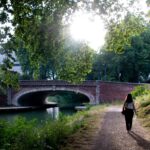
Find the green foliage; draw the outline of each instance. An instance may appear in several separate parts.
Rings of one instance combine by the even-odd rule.
[[[150,108],[149,110],[150,106],[150,94],[149,93],[136,97],[136,104],[138,109],[138,113],[139,117],[145,118],[143,117],[148,117],[149,114],[150,116]]]
[[[30,71],[31,70],[33,71],[33,75],[32,75],[34,79],[40,79],[47,78],[47,73],[48,75],[50,71],[53,74],[51,79],[54,79],[54,76],[56,76],[56,66],[58,66],[59,58],[61,56],[62,46],[62,36],[60,30],[62,29],[61,24],[62,17],[66,11],[67,3],[66,3],[62,1],[49,1],[51,2],[39,0],[35,2],[33,2],[27,1],[22,3],[22,2],[15,1],[13,2],[14,14],[14,24],[18,24],[15,32],[15,36],[22,41],[23,41],[24,45],[23,49],[27,57],[28,63],[31,67]],[[26,64],[25,59],[20,54],[21,61],[25,64]],[[18,7],[22,8],[23,9],[18,9]],[[44,70],[47,69],[46,71]]]
[[[137,113],[138,117],[142,118],[144,126],[149,127],[150,129],[150,89],[146,86],[137,86],[133,92],[132,93],[135,99],[136,106],[137,110]]]
[[[18,82],[19,76],[17,72],[12,71],[12,68],[14,64],[15,60],[14,56],[12,56],[12,54],[15,50],[15,42],[14,38],[12,38],[8,40],[7,43],[4,43],[0,45],[0,54],[4,54],[2,55],[6,57],[3,60],[2,64],[0,66],[0,80],[3,87],[5,88],[9,86],[13,87],[17,89],[18,87]]]
[[[48,96],[47,100],[50,102],[56,102],[60,108],[74,108],[76,106],[81,105],[85,102],[89,102],[88,98],[83,95],[79,94],[79,93],[77,94],[73,92],[68,92],[70,93],[66,92],[57,92],[57,94],[52,96],[50,96],[52,95]]]
[[[2,24],[0,28],[0,47],[1,45],[0,49],[2,48],[4,43],[5,43],[6,39],[6,38],[10,38],[11,36],[11,34],[10,29],[11,29],[9,25],[7,24],[10,23],[10,7],[7,0],[3,0],[1,1],[0,2],[0,24]],[[0,52],[1,54],[1,49]],[[5,27],[4,25],[5,23]]]
[[[124,50],[124,48],[131,45],[131,38],[134,36],[140,35],[145,29],[145,24],[144,20],[140,17],[137,17],[133,15],[129,14],[125,17],[125,19],[121,21],[121,22],[116,25],[116,23],[112,24],[109,28],[109,30],[108,34],[106,38],[106,49],[120,53],[122,53]]]
[[[13,1],[12,5],[14,13],[14,21],[13,19],[14,24],[17,24],[15,31],[15,37],[17,37],[19,43],[19,47],[17,49],[16,53],[19,60],[22,66],[23,72],[25,76],[33,77],[35,79],[59,79],[66,80],[72,82],[80,82],[84,80],[86,75],[90,72],[91,68],[92,61],[91,56],[91,52],[87,46],[80,46],[76,48],[75,52],[71,51],[72,47],[71,46],[67,52],[65,45],[65,41],[63,32],[66,27],[62,24],[62,20],[69,9],[75,6],[73,3],[65,1],[42,1],[41,0],[34,2],[23,2]]]
[[[131,37],[137,35],[143,31],[144,26],[143,21],[140,17],[136,17],[133,15],[127,15],[123,21],[120,22],[121,15],[122,13],[127,14],[127,10],[134,2],[134,0],[129,0],[126,3],[126,7],[121,1],[117,0],[110,0],[82,1],[77,1],[53,0],[49,1],[45,0],[27,1],[20,1],[16,0],[10,1],[5,0],[0,3],[1,10],[0,15],[0,22],[3,23],[7,22],[11,22],[14,27],[15,34],[13,38],[8,42],[6,48],[1,44],[6,55],[11,59],[12,53],[15,51],[22,67],[23,73],[22,79],[48,79],[59,79],[66,80],[70,82],[77,83],[82,82],[85,78],[90,72],[92,67],[93,54],[89,47],[83,44],[73,43],[78,46],[66,47],[66,39],[69,38],[66,32],[68,30],[70,19],[73,13],[79,9],[84,10],[95,12],[95,14],[100,14],[104,18],[107,25],[109,24],[110,30],[108,35],[107,42],[109,49],[119,52],[121,52],[124,50],[124,46],[130,45]],[[5,39],[8,35],[11,37],[8,26],[0,31],[0,41]],[[14,44],[15,48],[13,47],[11,43],[15,39],[17,39],[17,43]],[[111,76],[107,77],[113,80],[118,77]],[[105,70],[103,74],[106,74],[107,67],[105,62]],[[7,63],[7,67],[12,66],[12,63]],[[22,46],[18,45],[23,42]],[[64,24],[61,22],[65,20]],[[104,76],[105,80],[106,80],[106,75]],[[14,17],[8,17],[12,15]]]
[[[17,49],[15,53],[19,62],[20,63],[22,72],[23,72],[22,79],[32,79],[33,77],[33,69],[30,63],[29,56],[30,55],[28,51],[26,51],[28,50],[24,48],[24,43],[21,41],[19,40],[17,41],[18,45],[16,49]]]
[[[144,85],[142,86],[136,86],[132,92],[131,91],[133,98],[135,98],[142,95],[147,94],[149,92],[148,87],[149,86]]]
[[[2,121],[1,119],[0,124],[0,140],[1,138],[0,143],[0,148],[2,148],[2,145],[6,144],[5,145],[7,144],[6,140],[7,142],[6,137],[7,133],[5,132],[7,132],[6,130],[8,127],[8,123],[6,121]]]
[[[60,63],[58,73],[58,79],[66,80],[73,83],[80,83],[85,80],[86,75],[90,72],[92,68],[93,52],[87,45],[83,44],[75,45],[77,46],[72,46],[67,49],[65,55],[64,53],[64,57],[62,57],[62,61]]]
[[[138,36],[135,36],[131,38],[131,40],[130,47],[125,47],[123,52],[120,54],[113,52],[115,51],[110,51],[104,50],[106,49],[101,50],[101,53],[95,56],[94,61],[93,67],[92,71],[88,77],[88,79],[97,79],[113,81],[117,81],[134,82],[149,82],[149,78],[150,62],[150,50],[149,52],[150,44],[150,32],[148,28],[146,30]]]
[[[143,101],[142,100],[141,107],[148,107],[146,106],[150,105],[150,101],[145,101],[147,100]],[[150,112],[148,109],[148,114]],[[149,96],[148,98],[150,98]],[[146,111],[146,113],[147,113],[147,112]]]
[[[0,14],[0,21],[3,22],[9,21],[9,18],[7,14],[13,14],[12,23],[15,28],[15,37],[24,43],[24,47],[22,47],[22,50],[18,49],[16,53],[20,61],[24,73],[24,77],[29,78],[32,76],[35,79],[46,79],[44,78],[56,79],[56,78],[65,80],[76,83],[77,82],[82,82],[85,78],[87,74],[91,71],[92,61],[92,56],[91,52],[87,46],[78,47],[76,52],[71,52],[72,46],[69,51],[65,51],[65,37],[63,33],[69,24],[67,23],[71,16],[76,10],[81,9],[86,9],[87,11],[91,11],[96,10],[97,13],[99,13],[110,23],[112,19],[115,15],[119,18],[121,12],[127,10],[123,3],[119,2],[118,0],[114,1],[108,1],[102,0],[86,2],[87,1],[66,1],[54,0],[48,1],[44,0],[28,1],[22,1],[14,0],[12,1],[1,1],[0,6],[2,7],[2,11]],[[128,2],[128,6],[132,4],[133,0]],[[62,24],[62,20],[66,20],[66,24]],[[79,7],[82,5],[82,8]]]
[[[0,95],[6,95],[6,86],[5,88],[2,82],[0,84]]]
[[[61,145],[63,144],[67,137],[76,132],[81,128],[85,127],[86,125],[84,121],[85,118],[88,117],[89,113],[88,111],[82,111],[77,113],[72,116],[68,116],[60,115],[58,120],[48,120],[44,123],[42,125],[38,126],[36,120],[33,120],[29,121],[24,118],[20,117],[16,118],[13,122],[8,122],[0,120],[0,149],[15,150],[19,150],[36,149],[40,150],[47,149],[52,149],[59,150]]]
[[[16,89],[20,88],[19,87],[18,81],[19,77],[17,73],[12,71],[6,70],[4,70],[0,68],[0,78],[2,85],[1,83],[3,89],[4,88],[5,89],[7,87],[12,87]]]
[[[37,136],[35,131],[33,127],[34,127],[35,123],[34,121],[28,121],[23,118],[19,117],[21,118],[16,118],[16,119],[13,123],[9,123],[7,122],[1,121],[2,126],[0,128],[4,130],[0,130],[0,131],[4,131],[3,132],[1,139],[3,140],[3,142],[0,146],[1,149],[10,149],[14,150],[19,149],[24,150],[22,149],[31,148],[33,146],[35,141],[34,140],[36,137]]]
[[[53,149],[59,149],[59,147],[63,142],[65,137],[66,139],[70,133],[71,135],[72,131],[71,128],[66,124],[66,120],[64,117],[62,118],[57,121],[48,121],[43,127],[41,133],[41,138],[44,139],[45,143],[45,147],[51,147]]]

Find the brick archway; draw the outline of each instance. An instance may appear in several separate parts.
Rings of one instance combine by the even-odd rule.
[[[65,91],[77,93],[84,95],[88,98],[90,103],[92,104],[95,103],[95,97],[91,94],[86,91],[77,89],[73,89],[64,87],[62,88],[63,87],[58,87],[52,88],[54,87],[47,88],[49,87],[45,87],[41,88],[29,88],[20,90],[19,92],[15,94],[12,100],[12,104],[16,106],[20,105],[19,104],[19,101],[21,97],[25,96],[27,94],[32,94],[30,93],[35,94],[38,92],[48,92],[46,93],[53,91]],[[47,96],[45,93],[45,97]]]
[[[25,81],[20,81],[20,89],[16,91],[13,89],[8,89],[7,96],[7,104],[10,105],[18,105],[18,99],[20,99],[20,97],[29,93],[49,91],[69,91],[77,93],[80,93],[88,97],[90,101],[91,104],[98,104],[102,102],[108,102],[116,100],[123,100],[127,94],[131,92],[134,88],[136,86],[142,84],[135,83],[131,83],[115,82],[95,81],[86,81],[81,84],[72,84],[64,81],[54,80],[49,81],[45,80],[36,80],[38,81],[31,80],[27,80]]]

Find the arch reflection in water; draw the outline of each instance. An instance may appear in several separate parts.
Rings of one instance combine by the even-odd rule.
[[[50,116],[54,119],[58,119],[59,115],[59,107],[55,107],[51,108],[47,108],[46,110]]]

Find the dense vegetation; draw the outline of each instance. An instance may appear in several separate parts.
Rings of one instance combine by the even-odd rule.
[[[137,110],[137,114],[140,119],[141,117],[144,125],[145,126],[150,128],[150,90],[148,86],[137,86],[133,92],[132,93],[133,96],[135,100]]]
[[[50,95],[47,97],[47,101],[52,102],[56,102],[58,104],[59,108],[71,108],[69,109],[73,108],[73,110],[75,106],[77,106],[84,105],[89,103],[89,99],[85,96],[78,93],[78,94],[73,92],[61,91],[54,93]]]
[[[96,80],[97,79],[113,81],[133,82],[149,82],[150,78],[150,50],[149,52],[150,44],[150,31],[148,28],[146,31],[142,32],[139,36],[135,36],[131,38],[131,42],[129,46],[124,47],[124,51],[123,52],[119,54],[114,52],[115,51],[110,51],[102,50],[100,54],[95,55],[95,60],[93,66],[92,72],[89,74],[88,79],[92,79]]]
[[[120,0],[108,0],[110,1],[100,0],[93,1],[55,0],[50,1],[44,0],[38,0],[34,1],[28,0],[24,1],[13,0],[4,0],[0,2],[1,11],[0,14],[0,23],[4,25],[0,31],[0,54],[6,56],[1,66],[0,77],[1,81],[7,86],[12,86],[17,88],[18,75],[14,72],[11,69],[15,61],[14,53],[22,66],[23,75],[19,78],[24,79],[60,79],[75,83],[80,82],[86,79],[116,80],[134,82],[142,81],[146,81],[149,74],[149,55],[148,50],[149,44],[145,37],[149,34],[148,28],[148,23],[145,21],[143,13],[138,10],[138,9],[131,12],[129,11],[134,3],[134,0],[130,0],[124,5]],[[97,54],[90,48],[86,42],[77,42],[72,39],[68,33],[68,29],[70,25],[71,18],[74,12],[79,10],[82,10],[99,15],[104,19],[105,25],[108,30],[106,38],[106,43],[101,52]],[[8,26],[8,22],[12,24],[12,27]],[[127,61],[130,61],[128,66],[126,65]],[[92,59],[95,54],[96,59]],[[14,34],[12,34],[12,29],[13,27]],[[121,15],[124,14],[124,19]],[[129,71],[132,73],[127,74]]]
[[[5,56],[5,58],[0,66],[0,89],[1,93],[5,94],[5,89],[8,87],[18,88],[18,79],[49,79],[53,80],[56,79],[65,80],[74,83],[78,83],[84,81],[85,79],[94,80],[124,81],[129,82],[150,82],[150,31],[149,24],[141,12],[134,10],[134,12],[129,11],[136,0],[128,0],[125,7],[120,0],[64,0],[19,0],[0,0],[0,54]],[[67,117],[61,116],[58,120],[45,122],[42,126],[37,126],[36,121],[28,121],[23,118],[19,118],[11,123],[4,121],[0,121],[0,149],[16,150],[39,149],[59,149],[62,144],[64,139],[81,127],[86,127],[84,120],[90,113],[86,111],[78,113],[71,117]],[[106,43],[99,53],[95,53],[88,45],[86,42],[77,42],[72,39],[68,33],[72,14],[79,10],[84,10],[99,15],[104,19],[107,30]],[[144,125],[150,127],[150,91],[143,87],[137,87],[133,93],[132,93],[135,98],[139,117],[144,118]],[[11,70],[16,60],[14,56],[15,54],[21,66],[23,72],[22,76]],[[62,99],[57,96],[58,101]],[[123,13],[125,17],[121,17]],[[146,1],[149,5],[149,0]]]
[[[59,120],[50,120],[46,122],[41,125],[37,125],[37,124],[36,120],[29,121],[24,118],[15,118],[17,119],[13,121],[15,122],[8,122],[0,120],[0,149],[15,150],[19,150],[36,149],[41,150],[48,149],[52,149],[59,150],[60,148],[64,143],[68,136],[69,136],[74,133],[79,129],[82,128],[86,128],[88,127],[88,123],[86,121],[87,118],[91,116],[92,116],[93,119],[93,114],[99,113],[102,109],[103,110],[104,106],[100,106],[102,107],[95,107],[85,111],[79,112],[75,114],[72,116],[64,116],[60,115],[58,119]]]

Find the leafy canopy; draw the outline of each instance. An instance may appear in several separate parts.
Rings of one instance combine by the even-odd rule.
[[[131,38],[135,36],[140,35],[146,28],[146,22],[139,16],[135,16],[131,14],[128,14],[125,18],[125,19],[120,22],[121,23],[115,24],[113,23],[109,28],[108,35],[107,33],[106,40],[106,49],[120,53],[122,53],[124,50],[124,48],[131,45]]]

